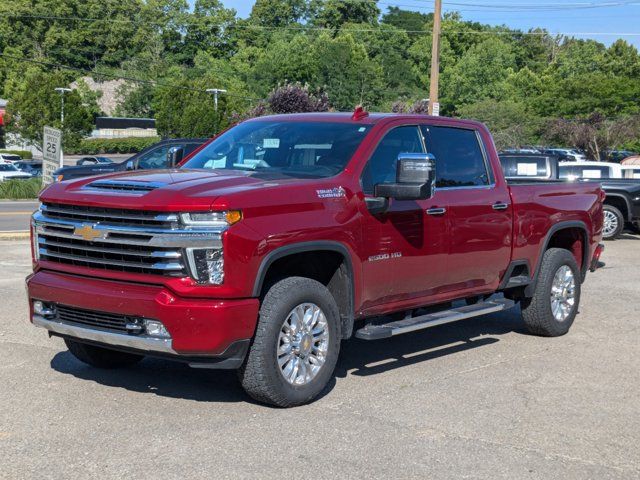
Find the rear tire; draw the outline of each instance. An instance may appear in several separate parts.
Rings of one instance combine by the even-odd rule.
[[[624,217],[621,211],[612,205],[605,204],[603,207],[604,213],[603,238],[605,240],[614,240],[619,237],[623,230],[625,225]]]
[[[304,404],[315,398],[325,387],[331,378],[339,355],[341,331],[339,310],[333,296],[325,286],[315,280],[301,277],[291,277],[281,280],[270,287],[262,302],[255,335],[244,365],[239,371],[239,378],[244,389],[251,397],[260,402],[281,407],[290,407]],[[300,318],[306,320],[299,323]]]
[[[533,297],[525,299],[520,303],[524,322],[529,332],[535,335],[550,337],[562,336],[568,332],[578,311],[581,289],[581,274],[576,261],[572,254],[565,249],[553,248],[545,251],[541,265]]]
[[[73,340],[65,339],[65,343],[69,351],[80,361],[94,367],[104,369],[109,369],[120,368],[130,366],[142,360],[145,356],[117,351],[91,345],[81,343]]]

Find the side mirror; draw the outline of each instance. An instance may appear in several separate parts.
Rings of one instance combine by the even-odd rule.
[[[176,166],[183,160],[184,154],[184,149],[181,147],[171,147],[167,153],[167,162],[168,168],[172,168]]]
[[[134,161],[132,160],[130,160],[126,162],[126,167],[125,167],[127,171],[134,170],[135,168]]]
[[[392,198],[399,200],[424,200],[432,197],[434,192],[436,173],[435,158],[432,154],[412,153],[402,153],[398,155],[396,178],[396,183],[385,183],[375,185],[374,190],[375,197]]]

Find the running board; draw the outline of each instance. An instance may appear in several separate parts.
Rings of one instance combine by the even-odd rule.
[[[471,305],[467,305],[438,312],[410,318],[384,324],[369,324],[355,332],[356,337],[363,340],[376,340],[390,337],[414,331],[488,314],[508,309],[514,306],[515,302],[511,300],[501,298]]]

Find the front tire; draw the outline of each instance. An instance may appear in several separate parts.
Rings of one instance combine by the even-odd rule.
[[[110,369],[126,367],[137,363],[144,358],[143,356],[124,352],[117,351],[86,344],[71,340],[65,339],[65,343],[69,351],[80,361],[94,367],[104,369]]]
[[[624,228],[625,222],[622,212],[612,205],[605,204],[603,207],[604,213],[603,236],[603,240],[614,240],[620,236]]]
[[[238,373],[244,389],[251,397],[260,402],[281,407],[291,407],[309,402],[321,392],[332,377],[339,353],[341,335],[339,310],[333,296],[325,286],[312,279],[300,277],[290,277],[275,283],[267,292],[262,303],[255,335],[244,365]]]
[[[554,337],[566,334],[569,330],[578,312],[581,290],[581,275],[576,260],[570,252],[564,249],[552,248],[544,253],[533,297],[522,300],[521,307],[524,322],[529,332],[535,335]]]

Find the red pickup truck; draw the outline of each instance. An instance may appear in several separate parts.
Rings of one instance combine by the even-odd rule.
[[[531,333],[550,337],[567,333],[578,311],[581,286],[589,269],[595,270],[602,250],[603,192],[598,184],[551,182],[507,184],[489,131],[477,122],[423,116],[356,113],[301,114],[263,117],[240,123],[206,144],[174,169],[114,174],[53,184],[41,194],[41,207],[32,218],[33,273],[27,279],[31,322],[63,338],[72,354],[87,364],[105,369],[130,365],[149,355],[184,361],[193,367],[237,369],[244,389],[257,400],[279,406],[295,406],[309,401],[319,394],[333,375],[342,339],[375,340],[507,309],[519,302],[525,324]]]

